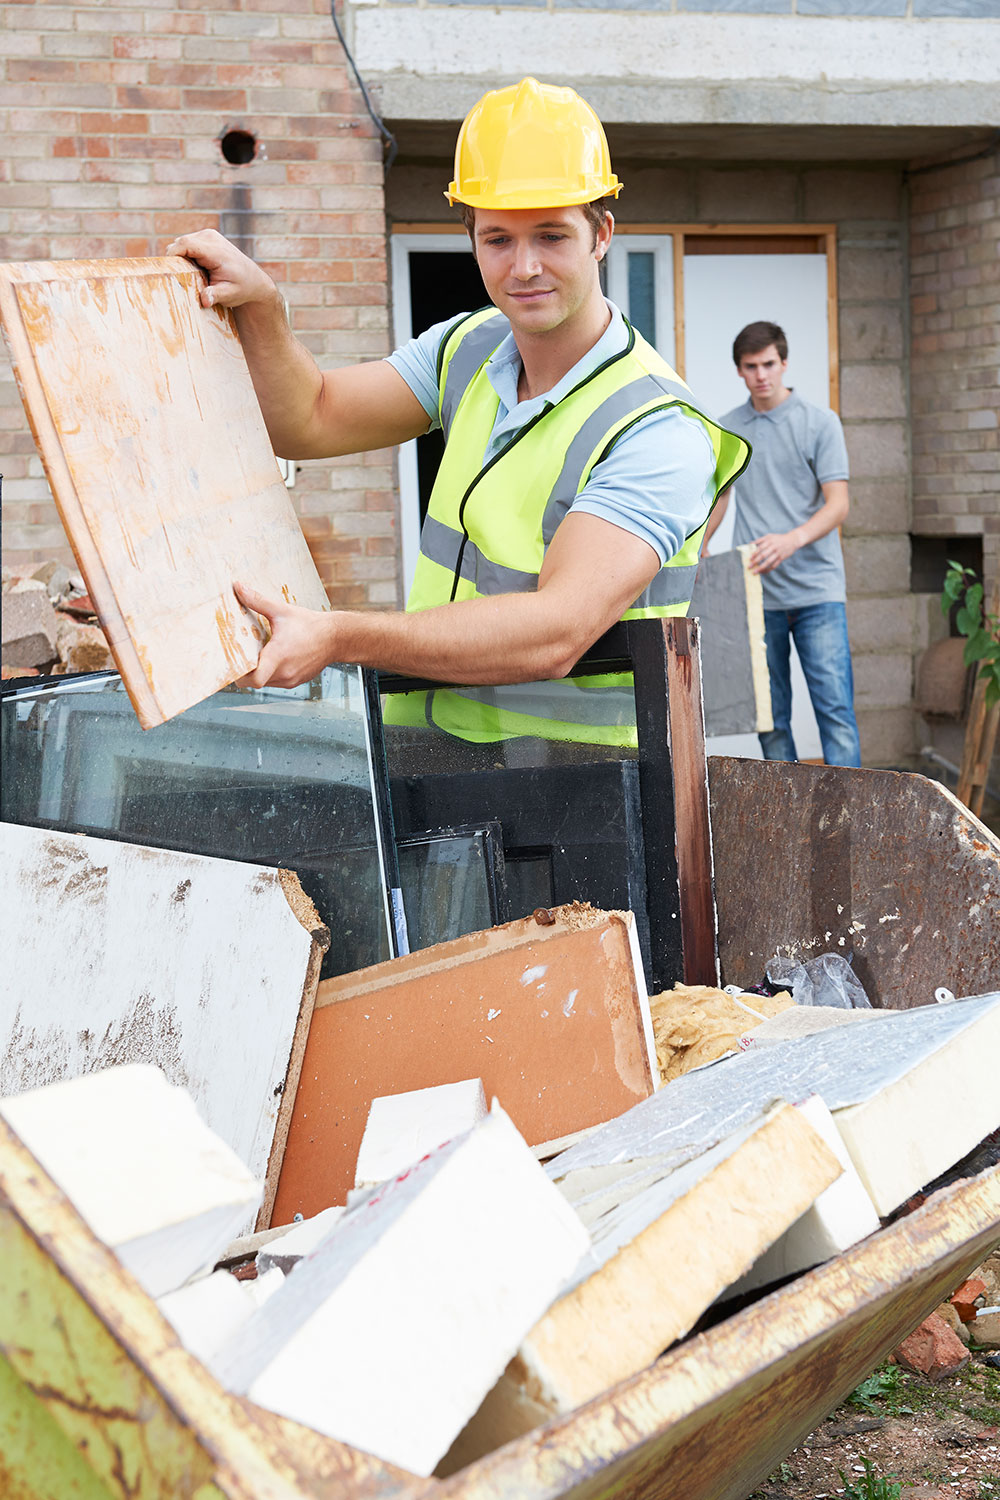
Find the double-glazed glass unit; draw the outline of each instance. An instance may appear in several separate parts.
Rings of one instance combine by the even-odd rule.
[[[374,678],[353,667],[334,667],[295,690],[252,690],[231,686],[161,726],[142,732],[118,674],[99,674],[8,689],[0,702],[2,753],[0,819],[49,827],[295,870],[332,934],[322,975],[340,974],[507,919],[500,826],[488,823],[414,833],[394,845],[388,785]]]
[[[324,974],[346,972],[390,956],[397,946],[391,910],[391,857],[387,858],[386,826],[379,814],[378,777],[362,675],[357,668],[329,667],[312,683],[291,691],[229,687],[161,726],[142,732],[118,675],[102,675],[24,688],[2,699],[3,774],[0,810],[3,820],[63,829],[295,870],[332,933]]]

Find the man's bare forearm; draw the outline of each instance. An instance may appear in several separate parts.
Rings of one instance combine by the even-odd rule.
[[[409,614],[346,614],[337,635],[347,648],[349,660],[411,675],[420,675],[446,682],[492,685],[564,676],[591,642],[558,618],[540,594],[501,595],[449,604]]]
[[[646,542],[595,516],[570,514],[559,527],[544,559],[537,590],[458,601],[411,613],[339,611],[320,613],[265,598],[244,583],[234,585],[241,603],[268,619],[272,636],[262,650],[257,669],[246,678],[247,685],[289,687],[310,679],[331,662],[347,662],[455,684],[492,685],[564,677],[587,648],[629,607],[657,573],[658,555]]]
[[[281,296],[272,283],[272,295],[233,308],[237,328],[272,445],[280,456],[290,458],[327,456],[317,428],[323,392],[323,376],[311,355],[294,337],[289,326]]]

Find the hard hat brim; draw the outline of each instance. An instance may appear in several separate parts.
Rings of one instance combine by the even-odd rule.
[[[613,174],[606,182],[587,189],[563,191],[547,186],[543,192],[536,186],[523,192],[511,191],[500,193],[474,193],[461,191],[456,181],[452,181],[444,194],[450,205],[461,204],[469,207],[500,210],[537,209],[577,206],[606,197],[617,198],[624,185]]]

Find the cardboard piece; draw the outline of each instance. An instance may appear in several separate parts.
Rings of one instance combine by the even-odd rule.
[[[429,1152],[472,1127],[488,1113],[482,1080],[475,1079],[387,1096],[373,1100],[361,1145],[355,1177],[355,1188],[369,1187],[397,1175]]]
[[[292,872],[3,822],[0,826],[0,922],[6,959],[0,979],[0,1096],[128,1062],[157,1063],[170,1081],[188,1088],[206,1122],[267,1185],[259,1227],[267,1224],[294,1096],[327,933]]]
[[[201,1121],[192,1100],[185,1090],[171,1086],[160,1069],[132,1064],[34,1090],[0,1101],[0,1113],[42,1166],[66,1194],[98,1238],[108,1245],[154,1298],[175,1289],[193,1275],[209,1269],[238,1226],[250,1216],[260,1199],[260,1185],[229,1147]]]
[[[429,1474],[501,1372],[520,1341],[567,1279],[588,1247],[587,1234],[498,1106],[468,1134],[443,1146],[350,1213],[304,1262],[218,1357],[223,1382],[261,1405],[422,1475]]]
[[[18,263],[0,266],[0,312],[25,409],[66,531],[130,697],[144,729],[164,721],[254,668],[264,636],[262,623],[236,601],[233,580],[248,582],[267,596],[323,610],[329,607],[269,442],[230,310],[200,306],[201,272],[185,259],[173,258]]]
[[[836,1180],[841,1166],[801,1113],[784,1103],[676,1170],[646,1163],[646,1182],[626,1182],[620,1195],[612,1186],[591,1226],[592,1245],[570,1284],[524,1339],[517,1354],[443,1464],[440,1472],[450,1472],[557,1414],[567,1413],[644,1368],[691,1328],[706,1308]]]
[[[632,917],[575,905],[554,909],[544,925],[531,917],[467,936],[320,984],[274,1210],[276,1223],[346,1201],[372,1101],[379,1096],[479,1077],[489,1098],[497,1098],[531,1146],[551,1141],[614,1117],[654,1091],[657,1073],[647,998]]]

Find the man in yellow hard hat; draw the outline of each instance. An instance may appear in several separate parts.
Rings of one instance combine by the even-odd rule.
[[[415,715],[468,740],[491,741],[522,734],[624,745],[633,733],[619,709],[595,707],[594,682],[550,683],[552,702],[488,686],[562,679],[592,642],[622,616],[686,613],[704,524],[716,497],[746,465],[748,446],[699,410],[689,390],[604,297],[598,276],[615,227],[608,205],[621,190],[598,116],[574,91],[529,80],[485,95],[461,126],[448,202],[460,204],[491,306],[430,330],[385,360],[323,372],[290,333],[279,292],[267,275],[213,230],[182,236],[168,250],[194,258],[210,273],[202,301],[232,307],[274,449],[292,459],[332,456],[399,444],[440,425],[447,441],[422,535],[420,558],[406,612],[313,612],[261,597],[247,579],[236,585],[242,603],[266,617],[273,631],[248,684],[296,686],[332,662],[350,662],[472,687],[422,701]]]

